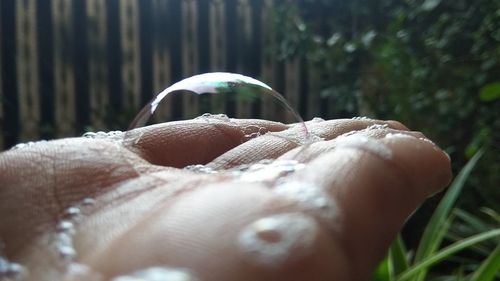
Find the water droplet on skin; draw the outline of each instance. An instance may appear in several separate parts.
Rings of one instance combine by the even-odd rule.
[[[432,144],[435,148],[436,146],[436,144],[434,142],[427,138],[422,137],[420,138],[419,139],[429,143]]]
[[[315,117],[310,121],[318,123],[320,122],[324,122],[326,120],[324,119],[319,117]]]
[[[374,120],[365,116],[356,116],[358,117],[353,117],[352,120],[356,120],[367,121]]]
[[[327,192],[327,191],[317,186],[307,182],[290,181],[279,184],[272,189],[274,193],[282,197],[297,203],[306,211],[310,212],[314,216],[322,220],[325,224],[329,225],[333,228],[338,216],[338,210],[337,205]]]
[[[406,134],[400,133],[389,133],[385,135],[385,138],[391,139],[392,138],[398,138],[413,139],[417,139],[414,136]]]
[[[113,278],[111,281],[198,281],[199,279],[194,276],[191,272],[185,269],[174,268],[164,267],[153,267],[143,270],[137,271],[129,275],[126,275]]]
[[[386,159],[392,159],[392,151],[387,145],[380,141],[375,139],[362,136],[355,135],[351,135],[347,136],[343,135],[343,136],[336,138],[335,141],[336,146],[340,148],[343,147],[358,148],[372,153]]]
[[[244,142],[254,138],[258,137],[267,133],[268,133],[268,129],[264,127],[253,125],[246,125],[248,126],[244,126],[241,130],[244,135],[242,142]]]
[[[76,255],[76,253],[75,249],[71,246],[62,245],[58,245],[57,248],[58,253],[61,258],[65,261],[69,261],[73,260]]]
[[[210,122],[211,118],[213,120],[217,120],[225,122],[231,122],[230,118],[227,115],[223,114],[215,114],[205,113],[200,116],[195,118],[196,119],[202,119],[208,122]]]
[[[6,279],[7,280],[14,280],[19,279],[25,276],[27,273],[26,269],[21,265],[20,264],[11,262],[6,259],[2,257],[0,257],[0,279],[2,280]]]
[[[30,142],[16,144],[15,146],[11,147],[10,151],[11,150],[14,150],[26,148],[31,147],[38,144],[42,143],[46,143],[48,141],[44,140],[39,140],[41,141],[28,141]]]
[[[288,213],[284,214],[279,214],[263,218],[256,221],[245,227],[240,233],[238,239],[238,248],[243,254],[245,258],[254,263],[268,267],[278,267],[289,262],[299,260],[311,253],[314,244],[318,235],[318,225],[314,219],[306,215],[299,213]]]
[[[230,173],[234,176],[239,177],[238,179],[242,181],[249,182],[267,182],[271,183],[281,177],[285,176],[298,170],[303,169],[305,165],[294,160],[276,160],[269,162],[261,162],[254,164],[241,166],[231,170]]]
[[[86,265],[78,263],[70,263],[66,268],[63,280],[68,281],[88,281],[90,280],[95,281],[99,281],[103,280],[103,276]]]
[[[73,218],[81,214],[81,210],[77,207],[70,207],[65,210],[64,215],[69,218]]]
[[[124,133],[121,131],[111,131],[107,132],[99,131],[97,132],[87,132],[82,135],[82,137],[92,139],[105,139],[113,141],[121,141],[123,138]]]
[[[74,231],[74,224],[70,221],[69,221],[64,220],[57,224],[57,230],[61,232],[73,233]]]
[[[84,198],[82,202],[82,205],[85,206],[91,206],[95,204],[95,200],[91,198]]]
[[[213,174],[218,172],[216,171],[211,168],[204,165],[198,164],[196,165],[190,165],[183,168],[186,170],[188,170],[196,173],[207,174]]]
[[[388,125],[386,124],[374,124],[369,126],[365,129],[368,130],[376,130],[387,129],[388,127]]]
[[[59,247],[59,245],[66,246],[71,246],[73,243],[72,238],[72,234],[67,232],[58,232],[56,236],[56,243]]]
[[[56,250],[60,258],[66,263],[72,261],[75,256],[76,256],[76,252],[73,246],[73,240],[72,233],[65,231],[63,232],[59,232],[56,234],[56,238],[55,243]]]

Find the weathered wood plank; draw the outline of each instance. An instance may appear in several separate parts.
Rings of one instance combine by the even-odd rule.
[[[252,20],[252,13],[250,4],[248,0],[239,0],[237,8],[239,27],[239,36],[238,40],[240,44],[242,51],[239,57],[238,62],[238,71],[243,72],[241,71],[246,67],[242,64],[246,62],[244,59],[245,49],[250,47],[253,39]],[[257,94],[252,95],[250,99],[244,98],[237,98],[236,107],[236,118],[251,118],[256,116],[252,116],[252,105],[257,102],[261,97]]]
[[[88,20],[87,32],[89,48],[89,83],[90,109],[90,120],[94,130],[102,130],[107,128],[105,121],[109,104],[108,70],[106,60],[106,44],[107,28],[106,7],[102,0],[86,0],[86,9]]]
[[[140,60],[139,27],[138,10],[139,0],[124,0],[120,2],[120,31],[121,35],[122,65],[122,83],[124,91],[122,94],[123,96],[123,109],[127,111],[138,111],[141,103],[141,95],[140,91],[141,87],[140,74]]]
[[[152,54],[153,58],[152,62],[153,70],[153,86],[154,94],[152,93],[152,97],[156,94],[160,92],[171,84],[172,84],[171,77],[171,56],[168,41],[168,30],[167,26],[168,22],[167,18],[169,14],[169,1],[161,0],[154,0],[152,4],[153,18],[153,39]],[[172,104],[168,103],[169,104],[162,105],[157,109],[153,117],[154,122],[164,122],[172,119],[173,113],[171,108]]]
[[[198,64],[199,60],[197,47],[198,45],[197,21],[198,9],[196,0],[184,0],[181,7],[182,11],[182,66],[183,78],[198,74]],[[191,94],[185,94],[182,96],[183,112],[184,118],[192,118],[199,115],[199,106],[200,100],[199,96]]]
[[[73,49],[72,44],[76,44],[73,32],[71,17],[71,10],[72,0],[53,0],[52,12],[54,36],[53,35],[54,59],[54,68],[55,114],[57,135],[61,137],[68,136],[74,136],[75,132],[75,94],[74,65],[72,61]]]
[[[276,38],[274,38],[274,34],[271,23],[273,16],[272,14],[273,0],[265,0],[262,7],[262,26],[268,26],[268,28],[262,30],[261,37],[262,35],[262,43],[261,48],[264,50],[261,54],[261,76],[264,82],[274,88],[276,87],[277,78],[275,74],[276,64],[276,60],[270,52],[266,51],[276,45]],[[275,120],[279,119],[279,105],[276,105],[275,98],[269,95],[267,95],[262,98],[261,109],[261,115],[263,119]]]
[[[0,151],[1,151],[5,148],[4,145],[4,128],[5,118],[3,110],[5,99],[3,92],[3,76],[1,70],[0,72]],[[3,54],[3,44],[0,44],[0,71],[3,64],[3,60],[2,62]],[[2,24],[3,23],[0,19],[0,31],[3,31]],[[2,15],[2,5],[0,5],[0,15]]]
[[[40,109],[39,82],[37,73],[38,65],[38,57],[36,39],[37,39],[36,4],[36,0],[28,0],[26,1],[16,1],[16,45],[18,50],[16,57],[18,84],[18,93],[20,102],[19,107],[21,131],[20,138],[22,141],[39,139]]]
[[[222,0],[211,0],[209,9],[210,41],[208,44],[210,45],[210,59],[211,69],[214,71],[226,71],[226,56],[227,38],[225,35],[225,25],[226,21],[225,14],[225,2]],[[217,96],[211,96],[211,113],[226,113],[226,96],[222,95]]]

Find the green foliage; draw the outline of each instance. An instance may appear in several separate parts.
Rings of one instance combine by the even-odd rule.
[[[483,151],[479,151],[463,168],[452,184],[436,209],[426,227],[415,256],[414,262],[421,262],[425,259],[435,254],[436,251],[440,245],[449,227],[451,219],[449,215],[452,207],[455,203],[464,186],[466,181],[474,167],[476,166],[477,162],[483,154]],[[425,279],[426,271],[422,269],[414,281],[421,281]]]
[[[348,1],[332,0],[303,0],[278,7],[275,14],[276,32],[279,44],[275,51],[278,57],[285,60],[295,56],[304,57],[319,78],[319,94],[327,108],[325,118],[333,118],[362,115],[383,119],[397,119],[413,129],[420,130],[450,154],[455,172],[483,146],[487,150],[479,166],[469,180],[471,186],[459,200],[463,209],[472,210],[478,205],[488,205],[498,212],[500,208],[498,183],[500,179],[500,97],[500,0],[479,0],[471,2],[464,0],[383,0],[379,1],[363,0]]]
[[[500,224],[495,218],[500,212],[500,152],[500,0],[382,0],[378,1],[364,0],[345,1],[335,0],[303,0],[296,2],[288,2],[276,10],[275,27],[279,45],[274,51],[278,57],[285,60],[298,56],[307,60],[309,69],[318,77],[318,94],[328,108],[324,118],[337,118],[343,115],[366,115],[374,118],[399,120],[411,128],[420,130],[450,154],[454,171],[465,166],[425,227],[424,212],[418,212],[411,221],[426,228],[418,249],[406,249],[402,239],[397,239],[373,280],[396,280],[403,277],[412,280],[469,280],[472,272],[476,272],[472,280],[488,280],[496,268],[493,264],[498,258],[495,248],[500,239],[494,238],[479,244],[471,243],[494,234]],[[446,273],[435,278],[435,272],[428,272],[430,266],[442,259],[446,259],[435,270]],[[467,254],[450,256],[452,252],[464,249]],[[448,245],[445,252],[441,248],[443,243]],[[468,188],[461,190],[466,179]],[[452,210],[453,204],[461,207]],[[410,253],[415,253],[411,260]]]
[[[488,84],[481,88],[480,93],[480,99],[487,102],[496,100],[500,98],[500,82],[494,82],[496,83],[492,83]]]
[[[451,211],[467,181],[472,170],[477,164],[483,153],[481,149],[464,167],[451,185],[433,214],[431,219],[428,223],[417,249],[414,258],[409,259],[411,252],[407,250],[402,239],[398,236],[391,246],[388,255],[380,264],[374,274],[372,280],[377,281],[397,281],[410,280],[414,281],[427,280],[427,276],[431,267],[442,261],[449,261],[458,251],[470,250],[490,239],[497,245],[500,240],[500,227],[491,226],[480,219],[459,209]],[[482,281],[494,280],[495,277],[499,277],[500,262],[500,246],[496,246],[495,250],[490,255],[488,252],[480,254],[488,257],[481,263],[473,260],[471,264],[473,273],[467,273],[471,270],[462,270],[454,276],[461,280]],[[445,235],[453,231],[450,227],[455,217],[460,218],[474,229],[473,235],[452,239],[453,243],[441,249]],[[443,274],[439,279],[446,280]],[[458,280],[454,278],[449,280]]]

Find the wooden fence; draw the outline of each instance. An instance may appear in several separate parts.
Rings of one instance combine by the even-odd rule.
[[[119,128],[109,128],[110,124],[126,124],[134,114],[158,92],[173,82],[194,74],[212,71],[238,72],[258,78],[279,90],[306,119],[318,115],[320,98],[314,82],[314,75],[308,71],[307,63],[303,60],[279,62],[268,49],[277,43],[271,31],[273,0],[0,0],[0,118],[1,124],[0,147],[7,148],[20,141],[79,135],[89,127],[95,129],[125,129],[123,125]],[[168,119],[191,115],[199,111],[199,101],[187,95],[176,100],[173,106],[161,113]],[[243,102],[224,106],[225,110],[237,117],[251,117],[256,111]],[[264,118],[272,118],[277,110],[264,100],[257,111]]]

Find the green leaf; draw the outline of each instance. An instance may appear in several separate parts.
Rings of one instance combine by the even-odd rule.
[[[470,281],[493,281],[495,277],[500,271],[500,244],[495,249],[474,273]]]
[[[388,254],[380,263],[377,267],[372,277],[372,281],[390,281],[394,280],[392,275],[391,272],[391,262]]]
[[[414,261],[416,263],[420,262],[434,254],[434,253],[439,247],[449,226],[446,222],[449,216],[452,207],[456,200],[473,168],[483,154],[484,150],[480,149],[468,162],[462,169],[451,185],[436,209],[425,229],[417,250]],[[414,280],[417,281],[423,281],[425,278],[427,272],[424,268]]]
[[[392,263],[392,270],[394,275],[398,275],[402,272],[406,270],[409,266],[407,255],[407,251],[403,241],[400,235],[396,238],[396,239],[392,244],[389,251],[389,256]]]
[[[441,2],[441,0],[427,0],[422,4],[421,9],[425,11],[430,11],[436,8]]]
[[[486,102],[495,100],[499,98],[500,98],[500,82],[494,82],[496,83],[491,83],[486,85],[481,88],[479,96],[480,96],[481,101],[486,101]]]
[[[483,233],[479,234],[457,242],[443,249],[437,253],[430,256],[418,263],[414,265],[400,275],[396,277],[396,281],[401,281],[406,280],[411,277],[416,275],[423,271],[425,271],[431,266],[436,264],[459,251],[463,250],[483,241],[499,236],[500,236],[500,228]]]
[[[486,223],[482,221],[477,217],[463,210],[459,209],[454,209],[454,213],[458,219],[459,218],[465,222],[468,225],[474,228],[476,232],[483,232],[489,230],[491,227]]]

